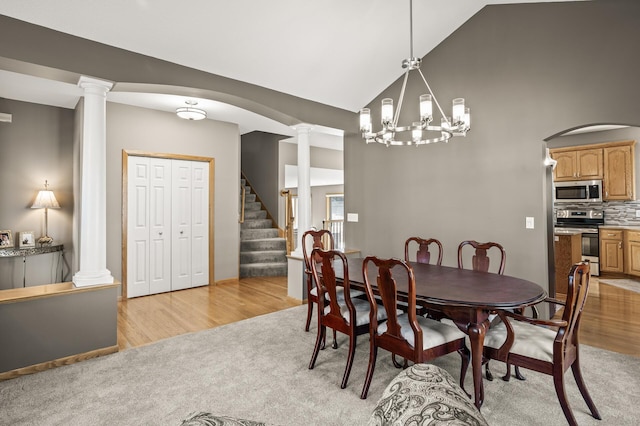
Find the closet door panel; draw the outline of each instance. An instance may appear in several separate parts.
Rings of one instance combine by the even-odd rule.
[[[149,294],[150,290],[148,254],[149,248],[149,159],[141,157],[130,157],[128,164],[128,182],[127,203],[129,211],[127,224],[127,297],[135,297]]]
[[[191,254],[192,286],[199,286],[209,284],[209,241],[208,237],[209,231],[209,164],[204,162],[192,162],[192,188],[191,237],[192,241]]]
[[[150,294],[171,291],[171,224],[171,160],[158,158],[150,159],[150,168],[151,172],[150,181],[150,256]]]
[[[191,192],[192,188],[191,181],[191,162],[180,160],[172,160],[172,284],[171,286],[172,290],[177,290],[191,287],[191,207],[192,199]]]

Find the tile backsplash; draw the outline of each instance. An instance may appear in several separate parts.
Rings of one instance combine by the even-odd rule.
[[[605,214],[605,225],[612,225],[635,226],[640,226],[640,218],[636,217],[636,210],[640,210],[640,201],[636,200],[637,201],[611,201],[600,203],[564,203],[560,204],[556,203],[554,206],[554,210],[563,209],[602,209]]]

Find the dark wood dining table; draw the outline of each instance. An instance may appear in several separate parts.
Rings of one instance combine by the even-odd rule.
[[[409,262],[413,269],[416,283],[416,298],[419,304],[439,310],[454,321],[457,326],[470,337],[472,360],[471,361],[474,387],[475,405],[480,409],[484,400],[484,390],[482,376],[482,367],[483,345],[486,331],[489,327],[489,315],[491,311],[521,308],[538,303],[547,297],[546,291],[539,285],[527,280],[509,276],[449,267]],[[362,270],[363,258],[348,258],[348,265],[350,285],[354,289],[364,289],[364,280]],[[408,295],[407,274],[399,274],[395,277],[399,296]],[[335,267],[336,277],[342,281],[344,275],[341,262],[336,262]],[[369,273],[370,281],[375,287],[376,279],[370,280],[378,275],[373,264],[369,263]]]

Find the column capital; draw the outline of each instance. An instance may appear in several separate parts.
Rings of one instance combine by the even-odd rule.
[[[315,127],[311,124],[305,123],[301,123],[290,127],[292,127],[295,131],[296,130],[298,134],[309,134],[314,128]]]
[[[78,86],[86,90],[89,89],[99,89],[103,93],[110,91],[113,86],[113,83],[108,81],[94,78],[85,76],[81,76],[78,82]]]

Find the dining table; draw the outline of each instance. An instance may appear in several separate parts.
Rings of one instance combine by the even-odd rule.
[[[417,303],[430,309],[438,310],[455,323],[459,329],[469,336],[474,393],[474,403],[479,410],[484,402],[484,389],[482,377],[483,345],[486,332],[490,325],[489,318],[490,313],[500,310],[522,309],[543,301],[547,296],[546,291],[539,285],[531,281],[506,275],[408,261],[413,270],[415,279]],[[363,258],[352,257],[347,259],[350,288],[364,291]],[[408,296],[407,274],[397,274],[395,277],[399,298]],[[376,280],[371,278],[378,276],[374,263],[369,262],[368,276],[374,292],[376,292]],[[344,280],[342,262],[335,262],[334,269],[338,280]]]

